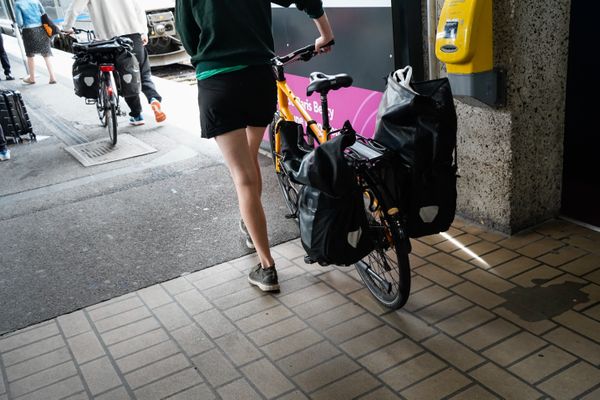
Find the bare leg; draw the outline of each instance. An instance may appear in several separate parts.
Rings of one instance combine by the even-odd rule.
[[[262,266],[267,267],[274,265],[274,261],[271,255],[268,242],[267,225],[263,207],[260,198],[260,175],[257,171],[256,155],[251,152],[246,129],[239,129],[216,137],[216,141],[224,157],[234,182],[238,198],[240,212],[248,230]],[[257,139],[252,137],[252,143]]]
[[[44,57],[45,64],[49,74],[49,81],[51,82],[55,82],[56,80],[51,62],[50,57]]]
[[[258,183],[258,191],[259,197],[261,197],[262,191],[262,178],[260,168],[258,161],[258,152],[262,139],[265,129],[264,127],[252,127],[248,126],[246,129],[246,133],[251,155],[252,155],[256,170],[259,182]]]
[[[27,57],[27,63],[29,74],[28,79],[29,77],[29,81],[34,82],[35,82],[35,62],[34,57]]]

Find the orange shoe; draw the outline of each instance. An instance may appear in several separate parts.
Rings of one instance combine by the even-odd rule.
[[[156,122],[160,123],[166,120],[166,115],[161,109],[161,104],[158,100],[154,99],[153,99],[150,104],[152,109],[154,113]]]

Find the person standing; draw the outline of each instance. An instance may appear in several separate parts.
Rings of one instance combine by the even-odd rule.
[[[10,150],[8,149],[2,126],[0,124],[0,161],[6,161],[10,159]]]
[[[50,39],[47,34],[42,25],[41,17],[45,11],[39,0],[16,0],[15,7],[15,13],[17,25],[22,32],[22,37],[26,55],[29,75],[21,80],[27,84],[36,84],[35,69],[35,64],[34,55],[41,54],[44,59],[49,76],[49,83],[53,84],[57,83],[50,59],[52,55],[50,44]]]
[[[4,46],[3,39],[3,35],[0,31],[0,60],[2,67],[4,71],[6,81],[7,80],[14,80],[14,78],[11,74],[11,68],[7,53],[6,52]]]
[[[258,151],[266,127],[271,121],[276,108],[276,85],[269,61],[274,55],[274,40],[272,34],[271,0],[177,0],[175,13],[176,29],[196,69],[202,138],[215,138],[231,174],[236,191],[242,220],[240,227],[249,234],[249,238],[256,249],[260,262],[250,270],[248,281],[264,291],[278,291],[279,285],[275,264],[270,252],[265,214],[261,201],[262,181],[258,160]],[[328,51],[325,47],[334,38],[332,30],[320,0],[276,0],[272,2],[287,7],[295,3],[298,9],[305,11],[315,23],[320,35],[315,42],[316,51]],[[240,92],[251,97],[252,101],[238,100]]]
[[[87,7],[88,8],[96,37],[102,40],[119,36],[131,39],[133,43],[133,51],[139,63],[142,83],[142,91],[153,111],[157,122],[162,122],[167,118],[161,107],[162,98],[157,91],[152,78],[148,54],[145,47],[148,42],[148,29],[145,11],[141,4],[140,0],[74,0],[66,11],[63,26],[67,33],[73,33],[72,28],[77,16]],[[130,109],[130,124],[137,126],[145,124],[139,95],[124,98]]]

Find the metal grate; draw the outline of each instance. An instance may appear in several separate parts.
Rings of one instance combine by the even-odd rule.
[[[102,139],[87,143],[66,147],[65,150],[75,157],[83,165],[87,167],[121,160],[139,156],[156,152],[157,150],[134,137],[128,134],[122,134],[118,136],[118,141],[117,145],[113,147],[107,139]]]

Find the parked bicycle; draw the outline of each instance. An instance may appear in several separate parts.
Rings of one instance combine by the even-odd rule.
[[[356,142],[344,150],[344,157],[355,173],[356,177],[355,185],[362,194],[368,224],[369,238],[372,251],[364,258],[354,264],[365,285],[376,299],[385,306],[394,309],[400,308],[406,303],[410,290],[411,273],[408,255],[411,250],[410,242],[404,228],[404,217],[399,207],[396,194],[391,192],[386,180],[393,169],[392,161],[383,147],[376,142],[357,134],[347,122],[341,130],[333,131],[329,121],[327,96],[329,91],[351,86],[352,78],[345,74],[331,76],[320,73],[311,74],[307,94],[319,93],[321,98],[322,126],[318,125],[306,110],[299,99],[287,85],[284,72],[284,66],[297,61],[307,61],[316,55],[315,46],[311,45],[295,51],[287,55],[273,58],[272,65],[278,87],[278,110],[269,129],[269,138],[276,175],[289,212],[286,217],[299,220],[299,200],[303,186],[293,177],[297,175],[290,166],[289,159],[282,153],[285,137],[281,134],[285,121],[293,122],[294,118],[289,103],[291,102],[307,125],[306,132],[298,130],[298,147],[306,153],[339,135],[352,135]],[[327,175],[333,171],[319,171]]]
[[[132,51],[133,43],[130,39],[117,37],[108,40],[96,41],[93,31],[73,28],[74,33],[79,34],[83,33],[87,34],[87,42],[72,44],[76,60],[73,69],[76,94],[86,98],[86,104],[95,104],[101,125],[107,128],[111,144],[116,146],[118,133],[118,122],[117,118],[121,113],[119,100],[120,80],[115,63],[116,54],[125,51]]]

